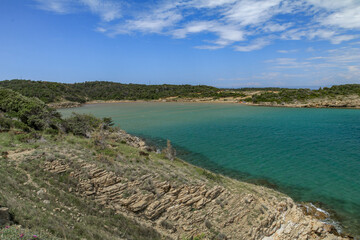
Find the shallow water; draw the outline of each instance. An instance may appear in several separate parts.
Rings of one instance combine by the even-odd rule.
[[[286,193],[298,201],[320,202],[321,206],[336,213],[336,218],[340,220],[344,227],[345,232],[350,232],[360,236],[360,110],[344,109],[308,109],[255,107],[233,104],[179,103],[117,103],[86,105],[80,108],[60,110],[65,116],[74,111],[84,113],[91,113],[99,117],[111,116],[115,123],[130,133],[143,136],[159,146],[164,145],[166,139],[170,139],[178,151],[178,156],[194,164],[234,177],[251,181],[263,182],[276,185],[278,189]]]

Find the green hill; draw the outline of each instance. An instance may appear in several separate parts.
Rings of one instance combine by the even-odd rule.
[[[224,89],[202,85],[195,86],[191,85],[168,85],[170,84],[158,85],[126,84],[119,83],[98,81],[69,84],[43,81],[19,80],[10,80],[0,81],[0,87],[10,89],[28,97],[35,97],[46,103],[59,103],[63,102],[82,103],[99,100],[103,101],[116,100],[155,100],[169,98],[176,98],[176,100],[189,100],[204,99],[208,101],[213,101],[221,98],[225,101],[253,103],[263,105],[281,105],[306,107],[360,107],[360,84],[348,84],[322,88],[315,90],[308,89],[270,88],[254,88]]]
[[[355,95],[360,96],[360,84],[348,84],[344,85],[336,85],[329,88],[327,87],[321,88],[317,90],[303,89],[278,89],[275,91],[271,91],[253,95],[251,100],[255,103],[263,102],[290,103],[297,101],[301,101],[304,102],[311,99],[320,98],[334,98],[338,96],[344,96]]]
[[[87,101],[96,100],[151,100],[176,96],[181,97],[197,98],[206,97],[219,97],[244,96],[243,93],[230,91],[225,91],[214,87],[201,85],[197,86],[187,85],[171,85],[167,84],[161,85],[124,84],[112,82],[102,82],[98,81],[70,84],[50,82],[41,81],[19,80],[6,80],[0,82],[0,87],[11,89],[20,93],[25,96],[38,98],[46,103],[59,102],[64,100],[83,103]]]

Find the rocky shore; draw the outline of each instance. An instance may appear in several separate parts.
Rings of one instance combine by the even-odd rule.
[[[115,159],[95,154],[88,150],[72,144],[59,145],[55,143],[43,142],[36,150],[19,150],[8,153],[7,158],[20,166],[21,162],[33,159],[43,159],[38,167],[43,171],[54,176],[67,176],[73,185],[65,190],[70,194],[95,203],[112,210],[146,226],[154,229],[166,239],[261,239],[265,240],[288,239],[325,239],[330,240],[351,238],[339,234],[335,227],[321,220],[328,217],[315,208],[300,206],[287,196],[268,188],[238,181],[230,178],[215,174],[177,159],[171,161],[162,155],[153,151],[142,139],[128,134],[123,130],[109,132],[103,132],[91,135],[95,142],[102,149],[118,155]],[[31,180],[31,173],[27,173],[29,177],[29,183],[35,187],[40,200],[49,198],[43,197],[49,194],[47,187],[41,187]],[[70,211],[76,212],[73,206]],[[89,144],[94,141],[89,139]]]
[[[130,181],[113,173],[84,162],[80,162],[82,169],[86,169],[89,175],[89,179],[84,179],[79,171],[74,170],[70,166],[57,161],[45,165],[45,170],[58,174],[69,171],[71,176],[78,181],[78,187],[73,190],[85,197],[90,197],[100,204],[126,214],[153,227],[161,233],[174,239],[179,239],[179,236],[188,234],[196,236],[203,232],[205,236],[212,230],[218,232],[215,239],[327,239],[346,239],[338,235],[335,228],[318,220],[313,216],[305,214],[290,198],[284,197],[280,201],[260,197],[256,194],[235,194],[231,191],[221,186],[208,187],[204,184],[175,186],[170,182],[157,180],[155,175],[145,175],[134,181]],[[151,184],[152,193],[148,194],[141,193],[144,182]],[[129,191],[138,192],[128,197],[123,194]]]

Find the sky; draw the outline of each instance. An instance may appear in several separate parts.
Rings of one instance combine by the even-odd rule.
[[[316,87],[352,83],[360,83],[360,0],[147,0],[0,0],[0,80],[11,79],[26,79],[69,83],[100,80],[127,83],[156,84],[177,84],[210,85],[220,87],[265,87],[269,86],[290,87]]]

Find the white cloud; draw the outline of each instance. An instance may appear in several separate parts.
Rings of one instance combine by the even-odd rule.
[[[316,50],[312,47],[308,47],[306,50],[306,52],[315,52]]]
[[[191,0],[189,5],[191,5],[197,8],[213,8],[226,5],[229,4],[231,4],[237,1],[238,0],[193,0],[192,2]]]
[[[300,40],[304,38],[306,39],[313,40],[325,40],[329,41],[334,44],[339,44],[345,41],[349,41],[360,37],[360,35],[348,34],[343,34],[339,30],[329,29],[320,28],[318,27],[319,28],[297,29],[292,29],[283,33],[282,32],[281,38],[287,40]]]
[[[236,51],[247,52],[261,49],[266,46],[270,44],[270,40],[264,39],[258,39],[249,45],[245,46],[235,46],[235,49]]]
[[[293,27],[293,23],[278,24],[278,23],[269,22],[267,23],[263,26],[261,26],[264,31],[267,32],[280,32],[285,30],[291,27],[292,25]]]
[[[278,8],[282,0],[264,0],[260,1],[246,0],[241,0],[243,1],[238,1],[228,10],[223,14],[227,20],[232,21],[238,23],[243,26],[252,25],[262,23],[268,20],[280,11]]]
[[[168,12],[161,12],[157,14],[147,15],[149,16],[144,16],[141,18],[134,20],[128,20],[126,24],[122,26],[122,24],[118,25],[118,31],[121,30],[119,31],[125,30],[129,32],[134,31],[140,31],[146,33],[162,33],[163,30],[168,27],[172,27],[174,24],[182,19],[181,15],[170,11]]]
[[[322,23],[328,25],[337,26],[343,28],[350,28],[348,29],[360,28],[360,4],[359,6],[352,8],[347,8],[337,12],[333,13],[321,20]]]
[[[360,74],[360,67],[358,66],[350,65],[352,66],[348,66],[348,70],[351,72],[359,72]]]
[[[171,28],[175,27],[177,23],[183,19],[181,12],[177,10],[177,7],[183,5],[181,1],[167,1],[157,5],[151,6],[144,11],[137,13],[135,16],[127,18],[124,22],[118,24],[112,28],[113,32],[113,35],[136,32],[148,33],[152,33],[163,34]]]
[[[352,64],[357,63],[360,67],[360,48],[350,47],[342,47],[342,48],[330,50],[328,51],[328,55],[322,57],[325,61],[335,63],[339,65],[348,64],[348,63]]]
[[[294,49],[290,50],[278,50],[277,52],[285,54],[291,53],[295,53],[298,52],[298,49]]]
[[[317,19],[321,24],[326,25],[330,25],[343,28],[348,29],[360,28],[360,1],[356,0],[307,0],[307,2],[311,4],[319,10],[327,10],[329,11],[323,14]]]
[[[203,36],[204,45],[194,47],[201,49],[217,49],[231,46],[238,51],[251,51],[260,49],[271,43],[268,39],[274,40],[278,39],[289,40],[327,41],[333,44],[338,44],[360,38],[360,0],[217,0],[156,0],[141,4],[128,0],[34,0],[37,4],[38,8],[63,14],[79,11],[88,11],[100,17],[102,22],[96,31],[111,35],[135,33],[139,32],[143,34],[161,34],[176,38],[189,38],[195,34]],[[133,4],[137,7],[132,9]],[[257,39],[252,42],[250,39]]]
[[[224,47],[225,46],[217,45],[202,45],[200,46],[195,46],[195,48],[200,49],[215,50],[219,49]]]
[[[37,4],[38,8],[43,10],[50,11],[62,14],[67,14],[82,11],[89,11],[94,14],[99,16],[103,21],[111,21],[117,19],[121,17],[121,6],[119,2],[107,0],[34,0]]]
[[[304,60],[299,59],[295,58],[278,58],[267,60],[266,63],[270,64],[272,68],[289,68],[287,69],[296,68],[301,68],[304,70],[311,70],[311,72],[315,72],[321,69],[328,69],[330,70],[339,69],[346,72],[349,71],[355,72],[359,69],[360,63],[360,48],[350,47],[341,47],[341,48],[329,50],[324,52],[320,55],[308,58]]]
[[[209,32],[213,33],[218,36],[218,39],[211,41],[209,41],[216,45],[212,46],[199,46],[196,48],[205,49],[217,49],[226,46],[235,42],[241,41],[245,40],[244,33],[243,31],[231,25],[226,25],[220,24],[215,21],[203,21],[199,22],[191,22],[183,28],[173,31],[173,36],[177,38],[184,38],[191,34],[198,33]]]
[[[71,0],[35,0],[36,3],[38,8],[43,10],[50,11],[62,14],[68,13],[71,11],[72,7],[73,4]]]
[[[98,27],[94,30],[98,32],[104,33],[108,30],[107,29],[100,27]]]
[[[334,36],[330,41],[334,44],[338,44],[344,42],[344,41],[348,41],[359,38],[360,35],[337,35],[339,36]]]
[[[276,59],[267,60],[266,63],[270,63],[274,68],[303,68],[308,67],[310,62],[306,61],[300,61],[296,58],[274,58]]]
[[[91,12],[100,16],[102,20],[107,21],[113,21],[111,20],[117,19],[121,17],[121,7],[119,3],[117,2],[108,1],[100,0],[80,0],[83,4],[89,8]]]

